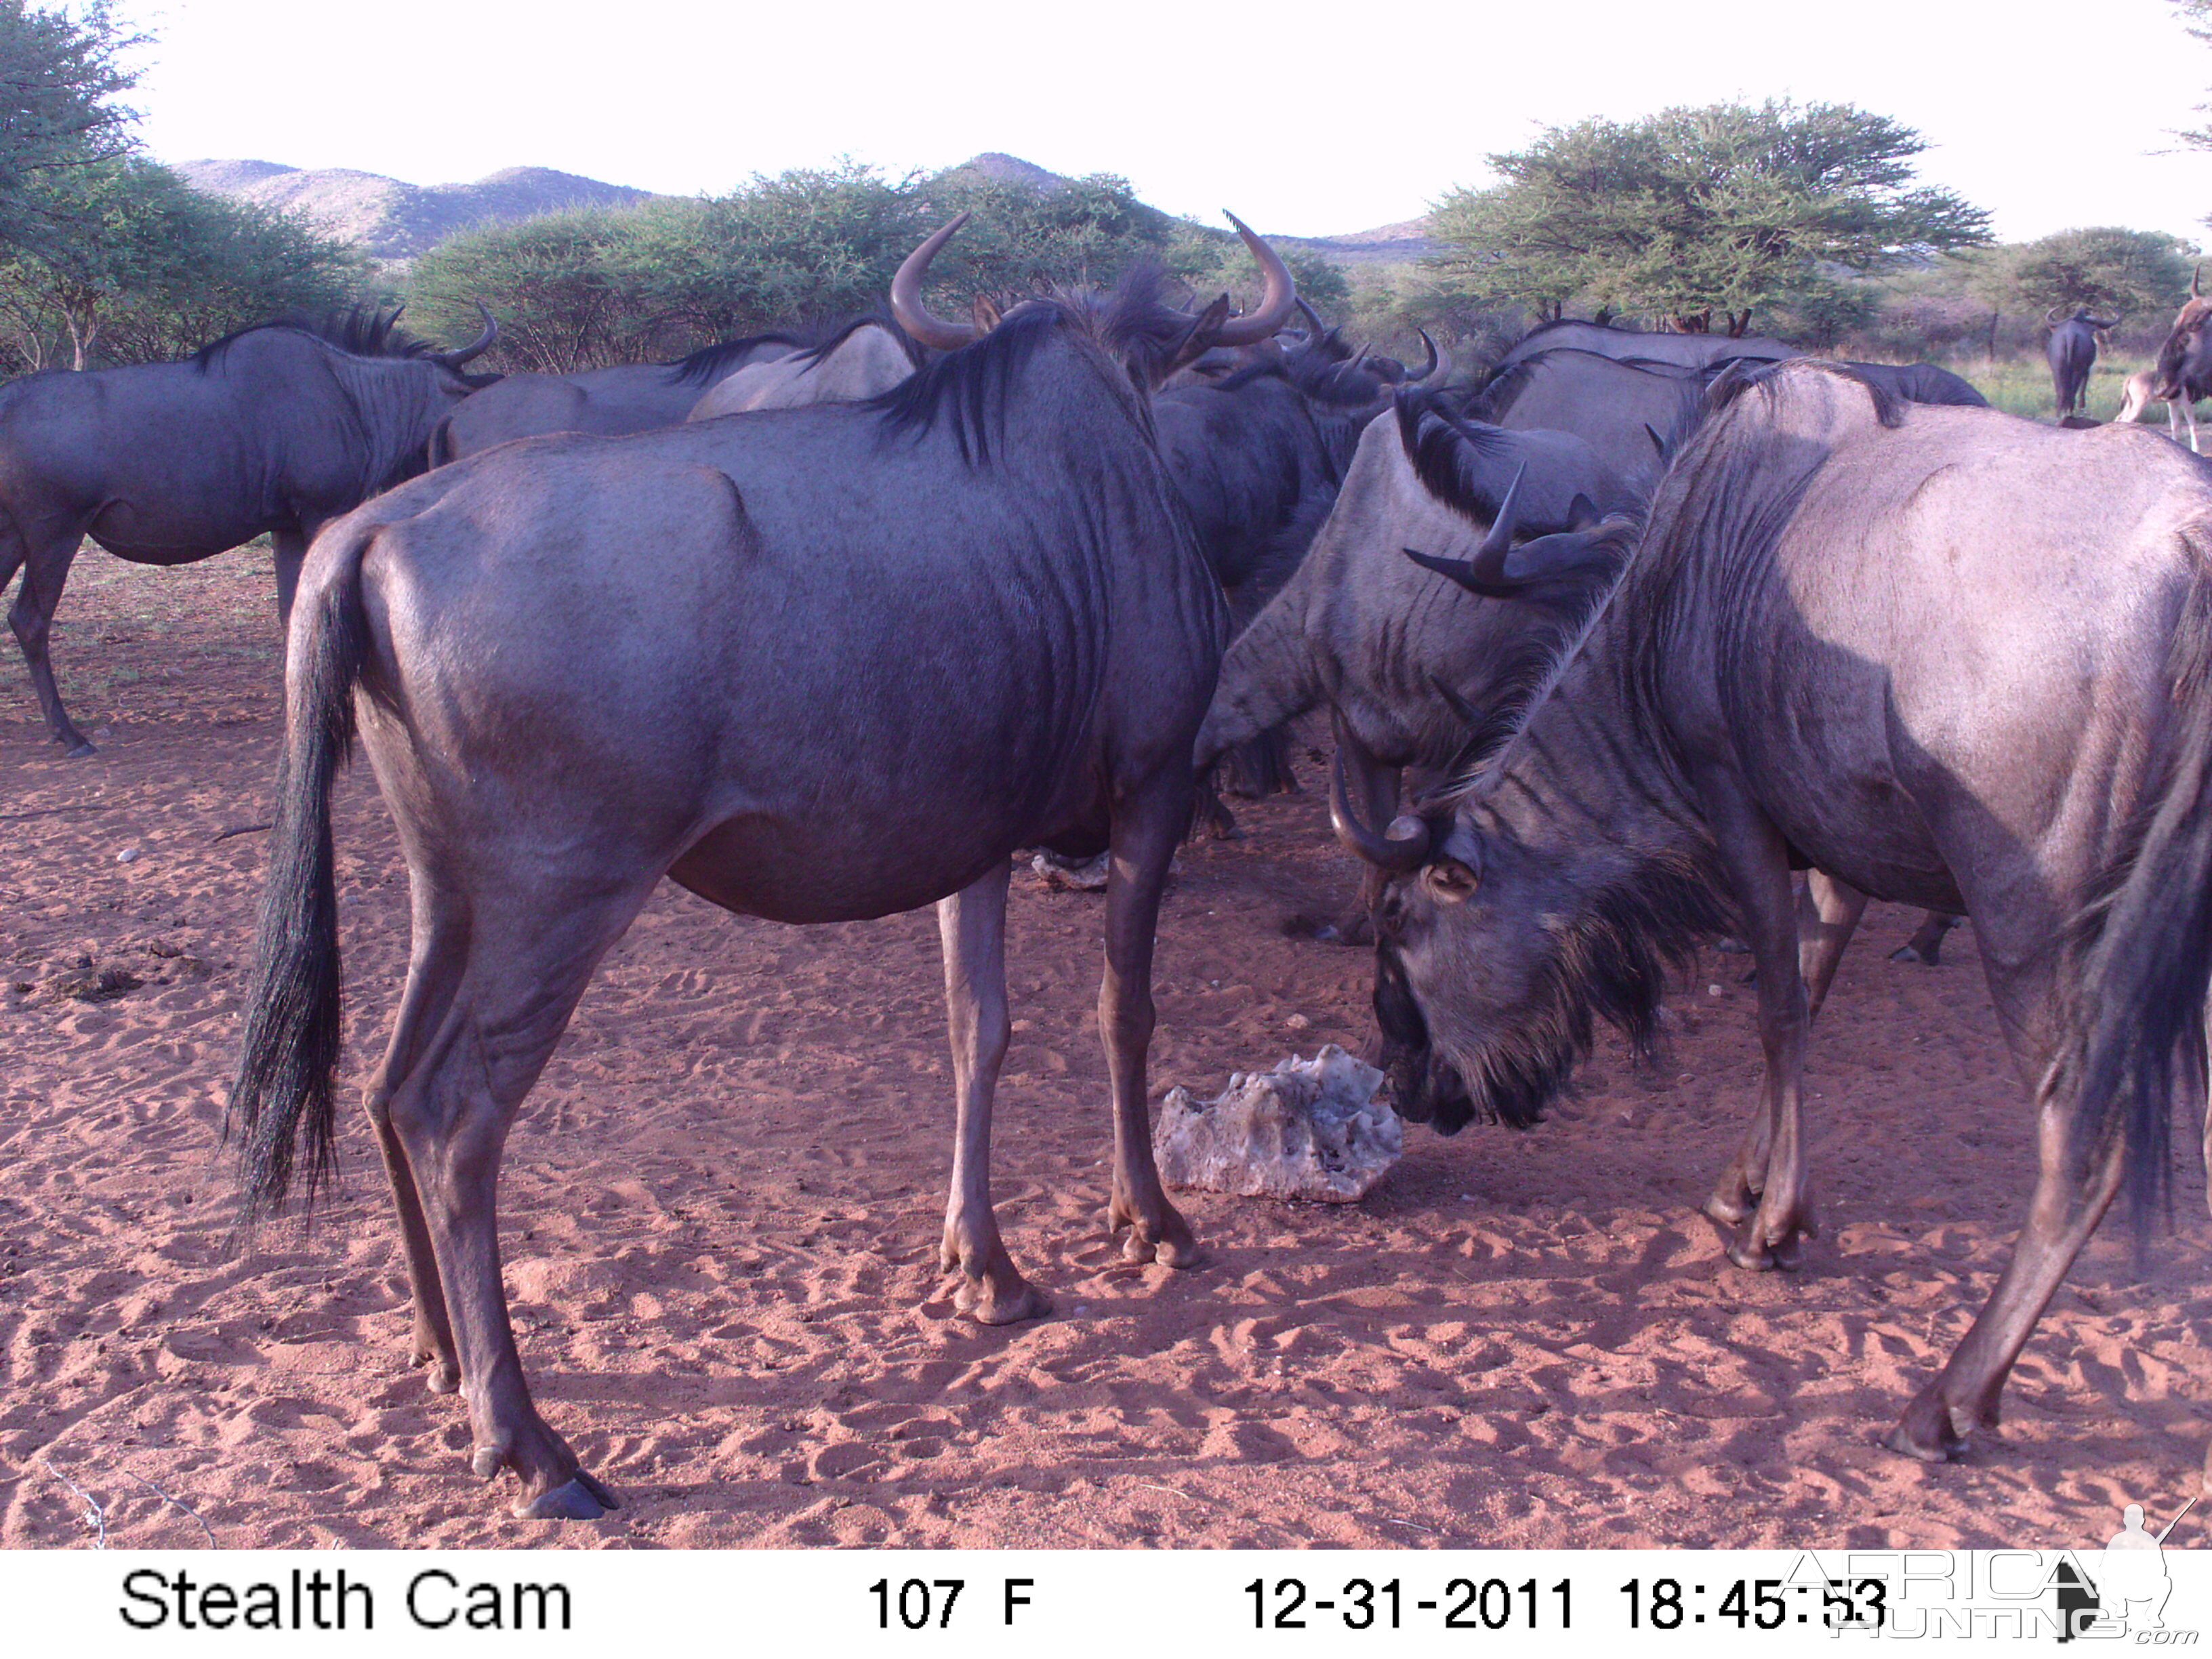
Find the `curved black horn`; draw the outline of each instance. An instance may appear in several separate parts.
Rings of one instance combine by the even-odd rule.
[[[1351,852],[1384,872],[1398,875],[1410,874],[1427,862],[1431,834],[1425,820],[1408,816],[1396,818],[1389,828],[1392,833],[1411,826],[1409,834],[1378,836],[1361,822],[1350,803],[1344,763],[1340,753],[1333,760],[1330,804],[1331,823],[1340,842]]]
[[[467,347],[451,352],[431,354],[436,360],[449,368],[458,370],[489,349],[497,337],[497,325],[490,312],[480,299],[474,301],[483,323],[483,330],[477,340]]]
[[[1417,331],[1425,346],[1427,359],[1419,374],[1408,373],[1401,384],[1408,386],[1425,385],[1434,380],[1449,378],[1452,367],[1449,354],[1442,353],[1432,337],[1424,329]]]
[[[2201,298],[2201,264],[2193,269],[2191,283],[2189,293],[2191,299]]]
[[[893,279],[890,296],[894,316],[908,334],[924,345],[947,351],[957,349],[981,337],[972,325],[956,324],[933,315],[922,300],[922,284],[933,257],[971,216],[964,210],[927,239],[905,258]]]
[[[1274,250],[1233,214],[1226,215],[1261,270],[1265,283],[1262,298],[1255,312],[1224,323],[1211,343],[1232,347],[1255,344],[1273,336],[1291,313],[1296,297],[1296,286],[1289,269]]]
[[[1294,299],[1294,306],[1305,320],[1309,331],[1309,343],[1317,343],[1328,332],[1327,326],[1310,303],[1301,295]]]
[[[1492,525],[1472,561],[1454,560],[1425,554],[1408,547],[1401,550],[1410,559],[1480,597],[1504,599],[1515,597],[1527,583],[1507,577],[1504,562],[1510,550],[1517,497],[1527,468],[1525,461],[1519,468],[1498,506]]]

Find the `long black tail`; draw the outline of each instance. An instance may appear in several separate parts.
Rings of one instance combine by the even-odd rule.
[[[2060,1052],[2042,1091],[2047,1098],[2079,1081],[2071,1145],[2077,1168],[2091,1168],[2123,1140],[2130,1206],[2140,1237],[2168,1194],[2169,1139],[2175,1098],[2203,1103],[2208,993],[2212,990],[2212,526],[2187,534],[2197,569],[2166,655],[2171,711],[2153,758],[2160,772],[2138,814],[2136,831],[2073,930],[2078,989]]]
[[[346,526],[337,569],[319,582],[294,620],[287,672],[287,735],[276,783],[276,807],[238,1075],[232,1091],[225,1133],[240,1125],[245,1230],[282,1206],[294,1176],[296,1146],[303,1126],[307,1136],[307,1198],[311,1206],[318,1187],[336,1175],[334,1086],[342,1041],[341,970],[330,808],[332,781],[354,738],[353,690],[364,657],[366,625],[359,595],[361,561],[374,526]]]

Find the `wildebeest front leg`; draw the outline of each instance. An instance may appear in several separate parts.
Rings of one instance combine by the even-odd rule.
[[[1759,1030],[1765,1063],[1761,1099],[1739,1153],[1724,1170],[1705,1206],[1707,1215],[1736,1228],[1727,1251],[1738,1266],[1755,1269],[1796,1266],[1802,1237],[1818,1231],[1807,1187],[1802,1139],[1802,1071],[1808,1018],[1806,987],[1800,972],[1796,906],[1785,842],[1773,825],[1729,785],[1700,781],[1700,791],[1742,911],[1746,941],[1754,958]]]
[[[70,720],[60,698],[47,647],[51,627],[80,538],[77,529],[33,536],[22,533],[12,522],[0,521],[0,590],[18,563],[22,574],[9,621],[24,656],[27,674],[52,733],[71,758],[87,757],[96,751]]]
[[[1808,871],[1803,902],[1800,908],[1799,970],[1807,989],[1807,1020],[1815,1019],[1825,1003],[1842,957],[1867,906],[1867,895],[1818,869]]]
[[[2039,1126],[2039,1170],[2027,1217],[2011,1257],[1980,1315],[1936,1379],[1913,1401],[1887,1442],[1893,1449],[1927,1462],[1940,1462],[1960,1453],[1973,1430],[1997,1425],[2001,1390],[2022,1347],[2076,1255],[2109,1206],[2119,1185],[2124,1158],[2124,1138],[2114,1137],[2113,1146],[2093,1167],[2084,1168],[2068,1153],[2072,1104],[2045,1103]]]
[[[1188,783],[1170,775],[1153,779],[1144,793],[1120,804],[1113,823],[1106,924],[1106,965],[1099,1000],[1099,1017],[1113,1097],[1115,1131],[1114,1174],[1109,1211],[1109,1230],[1130,1229],[1122,1253],[1131,1261],[1160,1261],[1173,1267],[1194,1267],[1205,1261],[1190,1226],[1165,1195],[1153,1158],[1148,1102],[1148,1050],[1155,1020],[1152,975],[1158,911],[1177,832],[1188,806]]]
[[[1002,863],[988,875],[938,904],[946,988],[947,1015],[956,1083],[957,1127],[941,1256],[942,1267],[963,1274],[957,1304],[981,1323],[996,1325],[1042,1316],[1050,1311],[1049,1301],[1021,1277],[1004,1246],[993,1211],[989,1182],[990,1133],[994,1091],[1010,1040],[1004,961],[1005,915],[1011,866]]]

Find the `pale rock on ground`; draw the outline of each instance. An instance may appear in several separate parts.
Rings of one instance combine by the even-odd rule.
[[[1170,1186],[1202,1188],[1239,1195],[1353,1202],[1365,1196],[1403,1153],[1401,1123],[1389,1104],[1375,1097],[1384,1074],[1331,1042],[1309,1061],[1292,1055],[1267,1073],[1232,1073],[1227,1091],[1212,1101],[1200,1101],[1182,1086],[1170,1090],[1162,1105],[1154,1130],[1155,1150],[1162,1177]]]

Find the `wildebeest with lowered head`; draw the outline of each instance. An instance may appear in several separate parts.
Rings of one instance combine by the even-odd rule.
[[[82,538],[133,562],[173,566],[208,558],[266,533],[272,537],[280,611],[286,616],[307,544],[324,524],[423,467],[429,434],[455,404],[498,379],[461,372],[496,336],[488,312],[482,337],[460,351],[438,352],[394,331],[398,314],[356,309],[318,321],[289,320],[237,331],[181,362],[31,376],[0,388],[0,591],[19,568],[23,575],[9,618],[52,733],[73,757],[94,752],[62,705],[48,657],[48,629]]]
[[[1994,1000],[2039,1115],[2039,1176],[2012,1258],[1972,1329],[1891,1437],[1895,1449],[1936,1461],[1996,1420],[2002,1382],[2074,1257],[2131,1170],[2141,1214],[2161,1179],[2173,1095],[2202,1103],[2212,913],[2212,484],[2198,465],[2154,435],[2119,427],[2065,433],[1987,410],[1900,404],[1837,365],[1802,362],[1717,383],[1716,410],[1667,475],[1640,544],[1578,652],[1559,659],[1503,748],[1463,786],[1380,834],[1340,807],[1340,832],[1394,877],[1378,915],[1380,982],[1402,993],[1401,1041],[1434,1042],[1484,1105],[1526,1117],[1559,1094],[1602,1017],[1648,1040],[1668,962],[1727,925],[1752,946],[1767,1071],[1763,1103],[1707,1209],[1735,1229],[1729,1254],[1747,1267],[1789,1262],[1812,1224],[1800,1115],[1806,1021],[1789,870],[1802,861],[1879,896],[1973,916]]]
[[[805,332],[779,330],[718,343],[669,362],[621,365],[558,374],[515,373],[464,403],[441,424],[432,442],[431,462],[441,466],[518,438],[567,431],[611,437],[683,422],[705,392],[734,371],[802,351],[812,342]]]
[[[1622,556],[1641,497],[1598,462],[1581,440],[1557,433],[1510,432],[1452,418],[1439,395],[1408,392],[1369,426],[1329,515],[1297,572],[1231,647],[1194,757],[1203,768],[1227,749],[1323,702],[1331,708],[1339,751],[1370,813],[1395,813],[1403,768],[1445,768],[1471,739],[1470,722],[1514,684],[1563,617],[1572,617]],[[1517,529],[1540,539],[1510,555],[1516,574],[1541,568],[1547,577],[1502,599],[1498,579],[1470,573],[1503,558]],[[1400,1089],[1401,1110],[1419,1120],[1438,1115],[1441,1128],[1456,1128],[1449,1103],[1431,1114],[1427,1097]],[[1364,932],[1357,914],[1335,931],[1348,939]],[[1406,557],[1411,547],[1431,562],[1425,568]]]
[[[1190,1266],[1198,1252],[1152,1165],[1146,1099],[1154,924],[1169,862],[1191,811],[1190,750],[1216,672],[1225,618],[1154,447],[1147,392],[1170,368],[1213,343],[1272,333],[1293,299],[1287,268],[1247,230],[1269,292],[1258,313],[1230,320],[1225,300],[1192,317],[1161,301],[1158,273],[1136,273],[1115,291],[1024,302],[985,337],[930,315],[921,297],[928,263],[965,215],[910,254],[891,289],[900,322],[945,356],[880,398],[703,421],[619,439],[559,436],[507,445],[394,490],[325,532],[308,562],[288,663],[288,732],[261,933],[234,1098],[251,1210],[282,1203],[304,1128],[310,1182],[331,1164],[340,980],[329,813],[333,773],[358,723],[409,861],[415,933],[408,982],[368,1102],[399,1212],[416,1304],[415,1349],[441,1390],[464,1384],[480,1474],[514,1470],[525,1516],[593,1516],[615,1501],[534,1408],[505,1310],[494,1210],[500,1147],[598,963],[665,875],[725,908],[793,924],[870,918],[939,902],[959,1120],[942,1255],[976,1318],[1002,1323],[1044,1310],[1000,1243],[988,1191],[989,1113],[1009,1035],[1002,945],[1011,851],[1024,845],[1112,856],[1100,1009],[1115,1122],[1109,1224],[1130,1229],[1127,1258]]]
[[[2087,383],[2097,354],[2096,331],[2114,327],[2115,320],[2097,319],[2085,308],[2077,309],[2070,317],[2059,320],[2055,307],[2047,315],[2046,323],[2051,331],[2046,343],[2046,356],[2053,383],[2056,417],[2062,422],[2083,412]]]

